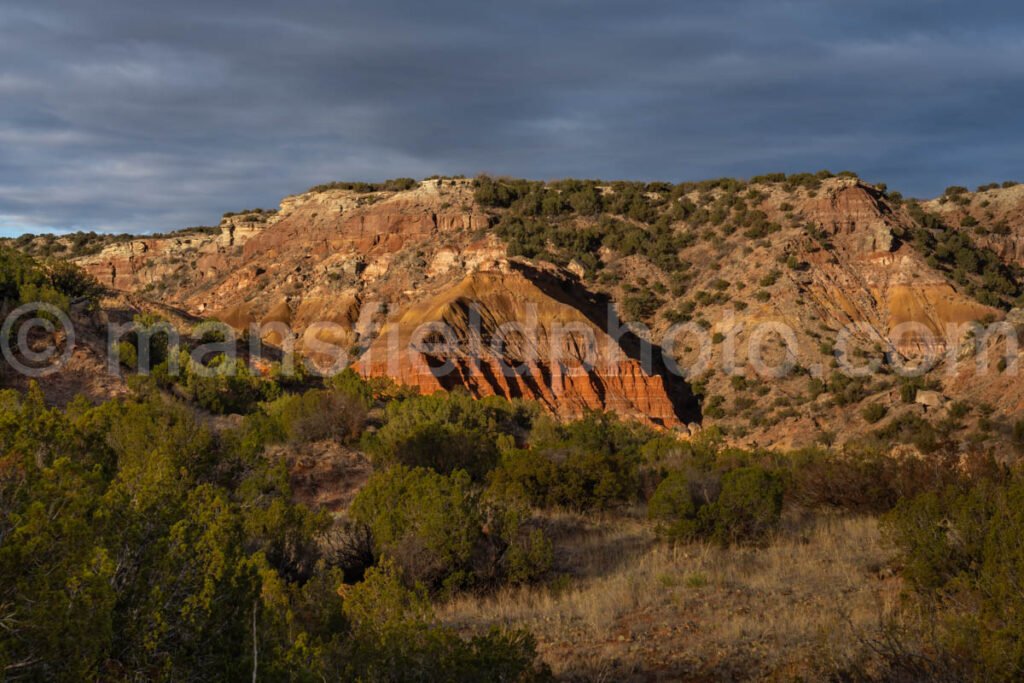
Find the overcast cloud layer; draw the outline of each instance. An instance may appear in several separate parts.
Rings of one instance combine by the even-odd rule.
[[[484,172],[541,178],[576,177],[687,180],[778,171],[853,170],[912,195],[933,195],[946,186],[1024,177],[1024,3],[831,0],[679,2],[528,1],[420,2],[127,2],[119,0],[5,0],[0,7],[0,234],[79,229],[143,232],[214,223],[223,211],[276,204],[281,197],[323,181]]]

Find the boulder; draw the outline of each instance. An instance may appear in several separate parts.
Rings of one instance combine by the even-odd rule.
[[[927,408],[935,408],[940,407],[945,403],[946,399],[940,392],[932,390],[917,390],[915,397],[915,403],[925,406]]]

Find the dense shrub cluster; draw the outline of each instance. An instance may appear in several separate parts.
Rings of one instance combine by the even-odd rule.
[[[624,256],[640,255],[667,271],[674,271],[681,267],[678,257],[679,250],[692,243],[692,237],[675,232],[666,221],[647,227],[643,227],[605,215],[594,227],[583,228],[569,223],[521,216],[510,213],[503,216],[495,228],[497,234],[507,243],[510,255],[541,259],[565,265],[574,260],[582,265],[591,273],[601,268],[597,253],[601,247],[607,247]]]
[[[533,640],[523,632],[496,631],[467,641],[435,622],[429,597],[538,581],[551,572],[555,550],[533,509],[603,510],[643,504],[658,531],[671,540],[736,544],[764,542],[779,527],[784,505],[873,513],[891,511],[888,523],[918,595],[952,617],[942,644],[961,658],[964,651],[994,671],[1013,671],[1016,603],[1004,577],[1018,570],[1011,547],[1022,488],[989,458],[969,458],[941,446],[928,458],[893,458],[866,442],[838,453],[815,449],[788,454],[727,448],[714,428],[686,442],[598,412],[561,424],[523,402],[472,399],[460,393],[409,397],[397,391],[363,439],[377,467],[350,507],[346,524],[357,558],[324,549],[330,518],[294,503],[284,462],[265,457],[267,444],[328,438],[351,443],[365,430],[370,409],[384,394],[349,371],[303,393],[250,397],[249,415],[235,428],[214,433],[186,406],[151,390],[140,398],[92,407],[78,401],[65,411],[46,409],[39,393],[0,395],[0,664],[26,678],[127,680],[145,676],[189,679],[250,677],[254,665],[267,678],[401,680],[414,670],[424,680],[502,676],[514,681],[538,678]],[[928,433],[902,418],[887,425],[886,445],[904,432]],[[955,611],[960,604],[983,605],[981,613]],[[750,388],[739,378],[735,390]]]
[[[446,475],[426,468],[412,468],[396,465],[377,472],[357,496],[350,509],[353,519],[370,529],[374,559],[394,563],[406,582],[448,592],[464,588],[532,581],[549,571],[552,560],[551,544],[541,530],[528,528],[522,524],[521,511],[497,501],[483,501],[481,490],[462,469]]]
[[[51,304],[62,310],[67,310],[71,302],[80,299],[94,300],[103,290],[96,281],[76,266],[64,260],[39,261],[9,246],[0,246],[0,301],[9,306],[16,306],[23,303],[40,302]]]
[[[785,453],[741,450],[722,447],[718,436],[712,428],[697,439],[667,449],[645,449],[648,454],[659,453],[659,457],[646,459],[658,478],[657,487],[648,499],[647,512],[662,534],[674,540],[711,540],[722,543],[757,542],[773,531],[779,523],[784,503],[803,509],[824,509],[858,513],[880,514],[893,509],[902,500],[976,480],[1003,478],[1007,470],[989,455],[959,453],[954,449],[943,450],[925,458],[889,455],[890,442],[850,444],[838,451],[813,448]]]
[[[399,192],[415,188],[419,184],[414,178],[389,179],[379,183],[336,181],[317,185],[310,188],[306,192],[313,193],[325,192],[332,190],[348,190],[360,193],[367,193],[385,191]]]
[[[905,413],[882,428],[875,431],[874,436],[880,443],[901,443],[912,444],[924,453],[934,453],[947,444],[954,424],[938,424],[930,422],[922,417],[911,413]]]
[[[527,632],[520,630],[506,631],[495,627],[485,635],[463,641],[452,629],[440,626],[434,621],[428,596],[420,589],[407,587],[392,564],[384,563],[381,567],[368,570],[365,580],[345,592],[344,614],[351,626],[349,654],[353,662],[342,672],[345,679],[376,681],[418,680],[427,681],[518,681],[526,683],[551,679],[549,672],[535,665],[535,641]]]
[[[897,234],[902,239],[909,240],[924,255],[931,266],[946,272],[980,302],[1005,309],[1011,307],[1023,293],[1021,289],[1022,273],[1018,267],[1006,265],[992,250],[976,246],[966,231],[951,229],[937,216],[927,212],[917,203],[908,203],[908,212],[918,225],[907,234]],[[962,196],[953,188],[955,196]]]
[[[354,442],[362,435],[366,420],[369,405],[360,397],[338,389],[310,389],[300,394],[286,394],[275,400],[265,404],[264,409],[250,416],[250,422],[260,423],[260,429],[268,440],[289,442],[295,444],[331,439],[341,442]]]
[[[391,403],[387,406],[384,425],[364,441],[364,447],[379,467],[397,464],[412,467],[427,467],[445,474],[464,469],[476,480],[482,480],[497,463],[502,444],[523,438],[530,427],[537,411],[536,406],[520,402],[510,402],[496,398],[476,400],[464,392],[417,397]]]
[[[672,229],[671,223],[694,215],[698,208],[684,196],[692,188],[664,183],[602,182],[590,180],[567,180],[547,183],[480,176],[475,181],[475,199],[481,206],[508,209],[501,217],[496,227],[497,234],[507,242],[510,254],[549,260],[563,264],[575,260],[592,272],[599,268],[596,253],[602,245],[623,255],[642,255],[667,271],[679,268],[678,251],[693,241],[693,236],[680,235]],[[581,228],[570,220],[575,216],[591,216],[601,218],[594,228]]]
[[[820,186],[822,180],[837,177],[857,177],[857,174],[850,171],[845,171],[835,174],[827,170],[822,170],[815,173],[799,173],[793,174],[773,173],[756,176],[750,179],[751,184],[783,184],[787,190],[791,191],[797,188],[803,188],[810,191],[816,191]]]
[[[280,363],[275,362],[259,370],[244,357],[231,358],[227,353],[220,352],[225,341],[219,330],[210,330],[198,340],[203,345],[216,345],[190,349],[185,340],[175,340],[173,347],[168,331],[170,324],[150,315],[136,316],[134,329],[123,336],[116,346],[120,363],[130,369],[141,369],[142,358],[148,343],[148,373],[129,376],[129,384],[139,390],[159,389],[172,390],[195,405],[214,414],[252,414],[263,403],[282,399],[274,410],[284,416],[287,423],[300,412],[310,414],[305,424],[288,426],[286,430],[308,429],[310,434],[322,432],[331,419],[323,415],[314,418],[311,414],[318,405],[325,409],[337,407],[354,414],[364,415],[369,404],[365,396],[357,395],[351,404],[336,391],[297,397],[282,397],[286,390],[296,390],[308,386],[306,370],[303,359],[295,358],[293,372],[285,374]]]
[[[664,302],[661,298],[652,291],[648,290],[628,294],[623,298],[622,305],[622,309],[625,314],[624,319],[631,321],[635,321],[646,320],[653,316]]]
[[[787,465],[791,473],[787,476],[787,497],[794,503],[807,508],[825,508],[862,513],[881,513],[892,509],[901,499],[910,498],[930,490],[938,490],[961,480],[966,476],[998,476],[1002,469],[989,457],[978,456],[963,460],[948,454],[934,454],[925,458],[888,456],[886,447],[876,447],[864,444],[837,453],[816,449],[809,449],[791,453]]]
[[[383,425],[363,441],[379,470],[352,505],[352,518],[369,529],[375,559],[393,561],[407,581],[420,582],[436,591],[534,580],[551,566],[551,544],[541,529],[530,525],[528,511],[532,507],[564,507],[578,510],[605,509],[634,502],[642,497],[641,450],[655,438],[652,432],[638,425],[619,421],[613,415],[594,413],[567,425],[538,414],[535,406],[496,399],[477,401],[459,393],[411,398],[388,405]]]
[[[242,359],[231,360],[226,355],[219,355],[202,364],[196,362],[183,352],[180,373],[176,379],[182,386],[188,398],[197,405],[216,414],[245,414],[253,411],[260,402],[272,400],[280,396],[281,388],[277,382],[259,375]],[[161,370],[159,366],[154,372],[158,377]]]
[[[341,591],[342,573],[328,565],[317,541],[331,520],[293,502],[284,463],[263,457],[261,433],[254,422],[220,433],[210,432],[187,406],[154,394],[141,400],[111,402],[96,408],[76,401],[65,411],[45,408],[38,388],[22,396],[10,391],[0,393],[0,658],[6,677],[45,680],[243,680],[406,680],[412,671],[422,680],[475,680],[490,676],[526,681],[535,676],[533,640],[523,633],[498,631],[467,641],[435,622],[421,593],[406,587],[389,564],[369,571],[364,582]]]
[[[269,217],[277,213],[277,209],[251,208],[253,209],[245,209],[238,211],[225,212],[221,217],[228,218],[240,216],[246,217],[249,220],[253,220],[259,222],[264,221]],[[219,233],[219,228],[191,228],[190,230],[217,230]]]
[[[648,503],[648,516],[659,523],[659,530],[668,537],[677,540],[711,539],[724,544],[757,541],[763,538],[777,527],[781,517],[783,498],[783,482],[779,474],[758,466],[744,466],[722,472],[673,470],[661,483]]]
[[[353,518],[371,530],[375,556],[388,558],[399,566],[407,580],[432,586],[460,587],[469,583],[474,552],[483,539],[483,518],[476,492],[467,474],[460,470],[446,476],[429,469],[394,466],[377,473],[359,493],[349,510]]]
[[[782,229],[780,224],[769,221],[766,213],[755,207],[767,196],[743,181],[726,178],[696,183],[672,183],[606,182],[594,180],[565,180],[546,183],[537,181],[479,176],[474,182],[476,202],[484,207],[504,209],[495,226],[497,234],[507,243],[510,254],[551,261],[564,265],[574,260],[592,274],[602,269],[597,254],[599,248],[607,248],[623,256],[641,255],[667,273],[678,273],[686,266],[679,259],[679,251],[694,244],[701,236],[697,228],[708,226],[718,230],[719,238],[740,230],[749,239],[761,239]],[[751,179],[754,184],[783,184],[789,193],[801,188],[814,192],[823,180],[834,176],[827,170],[814,174],[769,174]],[[592,217],[597,221],[584,227],[574,219],[581,216]],[[686,220],[690,229],[679,231],[677,223]],[[702,236],[716,239],[713,229]],[[694,192],[700,195],[696,204],[690,197]]]
[[[80,231],[59,237],[49,233],[38,235],[26,233],[10,241],[20,252],[39,258],[86,256],[100,252],[106,245],[115,242],[130,239],[129,235],[107,235]]]
[[[654,437],[651,432],[639,425],[619,421],[611,414],[591,413],[581,419],[567,424],[560,424],[547,417],[539,418],[529,436],[528,449],[504,449],[499,463],[488,475],[488,495],[494,499],[511,500],[538,507],[564,507],[577,510],[606,509],[636,501],[641,497],[641,448]]]
[[[883,522],[889,536],[900,550],[903,573],[918,600],[932,615],[933,651],[928,655],[950,679],[1006,681],[1018,680],[1024,667],[1024,620],[1024,593],[1020,588],[1020,578],[1024,573],[1024,556],[1020,551],[1020,540],[1024,534],[1024,480],[1018,475],[999,478],[982,478],[966,486],[949,486],[902,500]]]

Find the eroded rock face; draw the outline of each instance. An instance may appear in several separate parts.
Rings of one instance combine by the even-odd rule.
[[[221,235],[197,235],[193,238],[152,240],[113,247],[83,264],[101,279],[107,262],[116,262],[117,275],[106,282],[116,288],[141,289],[151,282],[170,281],[169,297],[187,310],[218,319],[241,331],[255,324],[263,326],[262,340],[280,346],[289,343],[323,368],[333,363],[337,350],[363,355],[358,367],[368,376],[384,375],[428,393],[460,387],[475,395],[533,399],[560,417],[575,417],[590,409],[609,410],[662,427],[680,426],[679,407],[690,397],[683,381],[673,377],[670,390],[661,366],[652,363],[646,368],[601,327],[609,312],[597,310],[577,278],[556,269],[546,273],[506,260],[503,246],[486,233],[490,218],[474,206],[469,182],[425,182],[411,192],[362,194],[340,189],[286,198],[277,213],[262,216],[257,225],[241,222],[245,217],[227,217]],[[414,335],[430,322],[445,326],[454,343],[448,352]],[[288,326],[296,336],[289,341],[283,337],[280,326]],[[514,324],[532,326],[524,332],[509,331]]]
[[[811,264],[806,287],[827,318],[838,328],[849,326],[865,341],[905,357],[925,355],[937,357],[959,344],[964,331],[961,326],[986,318],[999,318],[999,312],[954,289],[949,280],[929,266],[921,255],[907,245],[901,245],[894,239],[893,226],[909,227],[912,223],[907,216],[895,213],[878,190],[855,179],[835,179],[825,182],[818,196],[801,207],[812,223],[832,236],[838,253],[846,254],[843,259],[824,252],[809,255]]]
[[[463,204],[455,205],[439,201],[440,190],[425,182],[420,189],[374,201],[343,190],[322,192],[290,199],[281,205],[280,218],[272,230],[267,230],[245,244],[242,259],[290,252],[298,239],[314,256],[323,257],[333,254],[351,252],[362,255],[370,262],[374,256],[397,252],[409,245],[424,243],[441,235],[487,228],[488,217]]]
[[[808,202],[805,211],[808,219],[836,237],[836,242],[856,254],[868,254],[874,252],[889,252],[893,246],[893,237],[888,219],[892,215],[889,209],[880,199],[880,192],[856,179],[836,179],[825,185],[818,197]]]
[[[891,348],[904,357],[922,355],[939,356],[958,344],[964,332],[960,327],[989,316],[996,317],[1000,313],[958,292],[943,278],[932,272],[915,252],[905,247],[894,252],[881,253],[850,263],[816,262],[808,286],[808,292],[831,321],[839,328],[847,327],[866,340],[885,349]]]
[[[660,309],[647,318],[650,339],[681,355],[697,346],[693,334],[673,346],[668,337],[675,307],[687,306],[708,335],[735,335],[736,358],[700,379],[706,396],[720,397],[729,407],[737,392],[726,369],[750,374],[747,344],[760,324],[779,324],[795,332],[800,367],[828,375],[835,359],[828,346],[844,328],[853,329],[853,355],[940,356],[966,348],[965,327],[978,320],[1001,320],[1001,312],[983,305],[943,270],[934,268],[912,242],[897,240],[917,226],[906,204],[891,202],[877,187],[846,177],[825,179],[813,188],[762,183],[732,198],[774,226],[767,235],[751,237],[735,214],[716,228],[682,219],[672,223],[673,230],[701,235],[677,254],[686,267],[670,274],[640,254],[599,247],[603,280],[570,259],[566,270],[506,257],[506,247],[489,228],[503,211],[475,205],[471,180],[426,181],[409,191],[360,193],[342,189],[286,197],[278,211],[227,217],[220,235],[199,232],[118,242],[79,262],[103,283],[171,305],[191,315],[217,318],[241,330],[252,324],[288,325],[295,334],[294,346],[308,358],[330,365],[333,350],[342,349],[369,375],[387,375],[426,392],[462,387],[473,394],[531,398],[565,418],[591,408],[607,409],[673,428],[689,420],[687,387],[657,364],[640,363],[637,338],[616,336],[596,290],[619,302],[658,285]],[[926,209],[941,212],[949,224],[1007,222],[997,231],[971,233],[977,244],[990,244],[1009,263],[1024,263],[1024,191],[1024,187],[980,193],[965,200],[926,203]],[[806,445],[832,419],[824,406],[774,411],[781,416],[747,431],[761,442]],[[767,380],[776,388],[748,412],[770,415],[776,400],[803,395],[806,377]],[[989,378],[958,377],[956,381],[987,397],[1023,394],[1015,383],[993,389]],[[455,344],[450,349],[433,337],[414,339],[414,331],[431,322],[446,324]],[[687,199],[708,208],[723,192],[695,190]],[[537,323],[523,334],[499,334],[507,323]],[[578,215],[572,223],[586,230],[598,218]],[[270,330],[260,337],[276,345],[285,342]],[[769,340],[767,353],[785,354],[785,348]],[[717,363],[725,345],[710,344]],[[471,349],[476,334],[483,350]],[[590,354],[591,339],[601,341]]]
[[[543,284],[537,280],[544,276],[527,267],[505,263],[469,275],[454,287],[409,307],[385,326],[358,366],[366,376],[390,376],[425,393],[462,387],[474,395],[534,399],[560,417],[577,417],[587,410],[609,410],[656,426],[679,427],[681,422],[663,375],[655,373],[653,364],[646,371],[639,359],[630,357],[616,339],[585,313],[587,302],[574,306],[552,297],[544,288],[559,285],[556,277]]]
[[[97,254],[77,259],[78,264],[101,283],[113,289],[130,292],[142,290],[163,280],[184,276],[198,279],[219,277],[229,273],[237,261],[236,257],[241,245],[263,230],[264,226],[249,226],[235,229],[234,234],[226,232],[215,235],[201,232],[176,234],[170,237],[144,238],[117,243],[107,247]]]

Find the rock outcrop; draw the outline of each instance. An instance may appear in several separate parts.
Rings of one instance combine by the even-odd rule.
[[[881,192],[857,179],[845,179],[839,178],[825,184],[817,197],[809,199],[803,206],[803,215],[811,222],[835,237],[835,242],[855,254],[869,254],[873,252],[888,252],[893,248],[892,212],[881,199]]]
[[[664,372],[664,364],[650,362],[646,368],[598,324],[608,311],[584,313],[593,304],[577,278],[567,273],[542,272],[504,260],[504,247],[486,232],[492,218],[474,205],[470,181],[426,181],[412,191],[361,194],[344,189],[313,192],[284,199],[278,212],[225,217],[220,235],[201,233],[113,245],[81,263],[102,281],[107,263],[114,263],[118,274],[105,282],[116,289],[139,290],[165,285],[165,297],[196,313],[218,319],[241,331],[260,324],[265,343],[285,345],[284,329],[295,333],[291,343],[314,363],[331,367],[340,355],[350,360],[363,353],[359,366],[367,375],[385,375],[427,393],[460,387],[475,395],[535,399],[557,416],[574,417],[589,409],[611,410],[662,427],[680,427],[680,413],[690,397],[683,381]],[[454,343],[447,353],[411,336],[429,324],[445,325]],[[500,350],[490,345],[500,330],[532,321],[536,327],[525,334],[507,334]],[[472,353],[469,346],[483,342],[481,354]],[[552,296],[551,288],[559,289],[562,301]],[[639,342],[627,337],[626,346]]]
[[[367,376],[388,375],[428,393],[461,387],[476,395],[534,399],[559,416],[574,417],[587,410],[613,410],[619,414],[662,427],[677,427],[682,425],[665,383],[669,376],[655,373],[653,363],[646,370],[639,359],[629,357],[619,342],[584,312],[591,305],[583,300],[578,307],[555,299],[536,281],[540,273],[513,263],[470,274],[455,286],[405,309],[396,320],[386,324],[358,366]],[[559,287],[559,281],[550,276],[549,286]],[[686,398],[677,391],[677,400]]]
[[[823,430],[842,431],[850,414],[825,395],[807,399],[808,375],[831,389],[839,361],[911,361],[916,357],[973,357],[970,327],[978,321],[1001,321],[1003,312],[980,302],[1000,299],[980,296],[984,274],[956,272],[955,254],[935,252],[952,230],[963,230],[977,246],[992,248],[1010,269],[1024,265],[1024,185],[960,194],[921,204],[927,212],[938,213],[949,228],[928,226],[933,238],[918,240],[923,223],[916,207],[853,177],[704,184],[668,195],[657,189],[647,193],[661,218],[655,223],[628,216],[568,212],[547,216],[546,209],[481,207],[475,200],[472,180],[431,179],[403,191],[323,188],[283,199],[277,211],[248,211],[224,217],[219,230],[196,230],[144,238],[112,238],[101,252],[77,260],[104,285],[173,306],[189,315],[219,319],[240,330],[262,323],[265,343],[293,346],[322,367],[333,366],[339,350],[367,374],[386,375],[426,392],[461,387],[474,395],[534,398],[554,414],[570,417],[589,409],[609,409],[691,435],[702,418],[684,381],[665,371],[660,344],[688,371],[707,353],[710,365],[690,377],[713,410],[710,418],[749,444],[807,445]],[[536,259],[510,258],[494,227],[508,211],[523,211],[524,230],[546,231],[549,223],[601,236],[612,224],[634,231],[627,244],[601,238],[593,253],[583,255],[552,243],[545,248],[564,269]],[[935,379],[952,401],[967,393],[984,401],[1024,403],[1024,382],[961,369]],[[651,257],[635,231],[667,228],[679,238],[676,259]],[[642,339],[631,332],[619,335],[614,313],[643,322],[654,358],[644,363]],[[790,360],[798,371],[769,378],[754,368],[756,359],[773,367]],[[537,326],[524,334],[497,334],[513,322],[529,323],[532,314]],[[768,335],[761,334],[763,358],[754,358],[750,347],[767,325]],[[679,320],[692,326],[679,340],[669,334]],[[849,332],[848,348],[837,349],[836,340]],[[607,198],[619,191],[611,185],[597,188]],[[435,322],[449,335],[428,333]],[[1011,301],[1004,286],[1002,307]]]

